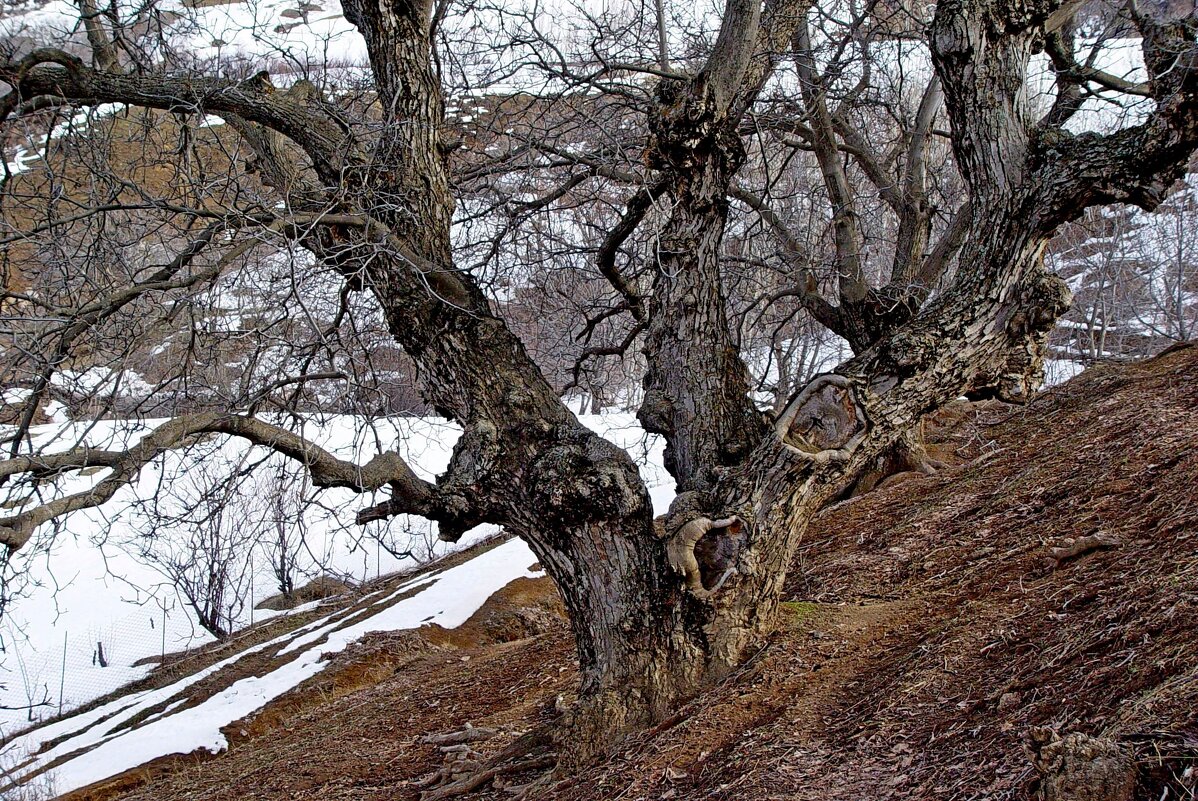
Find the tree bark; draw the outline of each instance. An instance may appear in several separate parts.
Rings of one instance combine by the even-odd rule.
[[[1174,93],[1145,124],[1106,139],[1114,150],[1097,158],[1097,139],[1044,134],[1029,123],[1023,84],[1027,65],[1055,3],[940,0],[931,45],[970,198],[955,282],[920,311],[913,304],[891,319],[865,305],[885,298],[849,280],[842,313],[861,331],[854,358],[801,388],[771,421],[756,409],[728,319],[719,259],[731,181],[743,158],[737,123],[769,75],[769,58],[751,58],[757,37],[769,47],[788,40],[796,22],[796,3],[730,0],[714,63],[690,80],[663,80],[648,153],[674,201],[646,309],[644,427],[666,438],[667,463],[680,492],[664,519],[655,520],[647,489],[629,455],[584,427],[569,411],[471,276],[453,266],[450,230],[454,206],[441,134],[443,108],[430,37],[428,4],[346,1],[345,13],[367,39],[384,125],[372,155],[365,157],[319,104],[241,83],[97,72],[57,50],[0,71],[17,90],[0,99],[6,115],[27,91],[60,97],[222,110],[289,136],[303,147],[330,196],[317,234],[303,234],[305,244],[378,299],[391,333],[417,364],[429,402],[464,428],[447,470],[435,483],[421,481],[391,453],[360,467],[316,451],[293,435],[244,416],[175,420],[126,453],[75,452],[0,463],[0,475],[56,467],[72,470],[103,457],[115,466],[109,496],[178,432],[221,431],[245,437],[305,463],[317,484],[371,489],[390,484],[395,503],[365,511],[365,520],[406,511],[434,518],[448,540],[481,522],[496,522],[526,540],[560,591],[574,627],[581,672],[580,698],[563,727],[564,766],[580,766],[605,752],[622,734],[651,723],[735,667],[771,630],[790,562],[811,518],[926,414],[961,393],[1025,400],[1038,382],[1046,334],[1070,301],[1064,283],[1042,270],[1043,246],[1058,224],[1091,203],[1120,198],[1151,204],[1198,143],[1198,114],[1193,65],[1192,29],[1150,28],[1175,51],[1146,59],[1154,85]],[[18,548],[28,537],[31,514],[59,515],[44,508],[19,515],[25,528],[0,529],[0,541]],[[95,491],[71,499],[61,514],[101,502]],[[842,251],[856,257],[853,227],[843,225]]]
[[[666,437],[665,465],[682,491],[711,488],[721,468],[738,464],[747,455],[765,428],[761,416],[748,398],[749,376],[731,336],[719,260],[728,211],[727,190],[745,155],[738,136],[715,120],[705,99],[685,97],[691,89],[669,81],[662,86],[664,112],[656,121],[652,154],[673,178],[675,207],[659,243],[644,351],[647,362],[643,400],[637,415],[646,430]]]

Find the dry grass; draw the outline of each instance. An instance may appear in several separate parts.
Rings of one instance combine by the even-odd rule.
[[[1030,727],[1047,725],[1117,738],[1141,757],[1140,799],[1181,799],[1198,746],[1198,350],[1190,347],[1140,365],[1098,368],[1022,408],[959,406],[940,417],[938,455],[963,462],[930,478],[909,478],[826,511],[813,528],[793,568],[783,628],[739,673],[698,699],[656,730],[632,739],[608,763],[542,794],[557,799],[728,799],[807,801],[874,799],[1031,799],[1038,787],[1023,747]],[[81,794],[79,798],[184,799],[416,799],[416,780],[440,767],[440,755],[418,738],[471,723],[504,731],[490,749],[551,718],[554,697],[572,690],[576,666],[566,628],[552,617],[552,586],[531,582],[499,595],[460,631],[429,636],[387,635],[366,641],[338,658],[343,685],[313,687],[250,720],[225,756],[201,762],[178,760],[131,791]],[[1058,561],[1051,553],[1070,539],[1100,534],[1122,542]],[[506,792],[490,787],[480,798],[507,798]]]

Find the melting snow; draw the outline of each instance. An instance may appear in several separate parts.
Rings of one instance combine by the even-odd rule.
[[[220,728],[248,715],[325,669],[328,655],[338,653],[369,632],[417,628],[429,620],[449,629],[461,625],[496,591],[517,578],[542,575],[529,569],[536,559],[525,543],[515,538],[434,577],[414,580],[394,591],[391,598],[400,598],[352,625],[333,631],[345,621],[317,620],[319,628],[302,639],[304,643],[324,639],[266,675],[243,678],[195,706],[175,711],[169,709],[132,730],[117,731],[120,725],[141,713],[180,695],[193,684],[250,654],[276,647],[293,637],[294,632],[250,648],[165,688],[134,694],[25,734],[8,745],[18,753],[35,751],[42,743],[63,735],[70,735],[23,769],[28,773],[83,748],[89,749],[53,769],[54,788],[63,794],[166,755],[204,749],[216,753],[228,746]],[[289,646],[278,653],[293,652]],[[401,598],[417,588],[416,594]]]

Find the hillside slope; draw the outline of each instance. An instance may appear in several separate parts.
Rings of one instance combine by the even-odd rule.
[[[1029,735],[1038,726],[1093,735],[1137,758],[1137,799],[1193,798],[1198,736],[1198,347],[1188,347],[1138,365],[1099,366],[1021,409],[961,404],[939,415],[939,452],[962,462],[930,478],[907,477],[825,511],[795,562],[781,631],[742,670],[595,770],[536,795],[561,799],[898,799],[1037,798],[1041,781],[1029,757]],[[444,754],[422,737],[472,725],[494,729],[494,736],[471,746],[488,754],[552,715],[575,681],[571,640],[544,579],[522,579],[499,592],[460,629],[374,635],[337,656],[338,671],[359,676],[346,693],[308,685],[276,700],[262,712],[230,727],[230,750],[220,757],[177,759],[74,794],[74,799],[416,799],[419,780],[442,768]],[[491,785],[477,797],[510,798],[504,788]],[[530,776],[502,776],[497,784],[527,782]]]

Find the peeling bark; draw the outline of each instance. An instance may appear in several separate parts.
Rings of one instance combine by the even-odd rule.
[[[1029,121],[1023,86],[1027,65],[1059,1],[941,0],[932,27],[932,50],[970,199],[948,250],[960,247],[955,281],[927,305],[926,291],[899,295],[865,286],[857,269],[845,275],[841,305],[823,310],[853,338],[855,357],[800,389],[771,424],[748,397],[748,379],[728,321],[719,257],[733,177],[744,159],[738,123],[770,74],[773,48],[791,39],[804,6],[782,0],[759,5],[730,0],[713,61],[693,78],[663,80],[646,157],[661,179],[653,188],[673,201],[647,299],[627,287],[629,310],[644,317],[647,370],[640,421],[666,440],[667,465],[681,491],[667,516],[656,522],[645,485],[627,453],[580,425],[489,303],[476,281],[454,264],[449,231],[454,202],[444,155],[440,88],[432,56],[428,4],[380,4],[348,0],[344,10],[366,39],[384,119],[383,131],[369,158],[314,98],[252,83],[106,72],[57,51],[42,51],[0,71],[16,91],[0,99],[5,114],[30,95],[225,112],[289,138],[304,150],[313,174],[336,190],[324,198],[333,207],[301,242],[379,300],[392,334],[417,364],[429,403],[464,427],[447,471],[435,483],[418,480],[393,454],[361,466],[343,462],[243,417],[181,421],[146,445],[119,454],[86,452],[0,463],[0,475],[107,464],[118,474],[99,491],[111,494],[156,452],[199,431],[218,431],[247,437],[307,464],[316,484],[372,490],[389,485],[393,498],[362,513],[362,520],[415,511],[438,521],[447,540],[482,520],[497,523],[526,539],[559,589],[574,627],[581,672],[580,698],[564,720],[565,767],[586,764],[628,732],[662,719],[679,703],[730,672],[770,632],[788,568],[809,521],[870,465],[896,447],[922,416],[962,393],[1025,400],[1040,380],[1045,336],[1070,299],[1063,282],[1043,271],[1043,247],[1057,226],[1090,204],[1125,198],[1150,207],[1198,144],[1198,97],[1192,22],[1142,23],[1152,49],[1147,59],[1157,111],[1143,125],[1108,137],[1072,137]],[[40,519],[6,520],[0,540],[18,548],[33,526],[74,509],[41,507]],[[275,163],[283,149],[263,138],[255,149],[281,185],[293,185],[296,174]],[[846,262],[856,257],[852,219],[840,218],[837,239]],[[825,107],[818,127],[825,146],[835,146],[833,121]],[[922,251],[915,212],[902,247]],[[844,188],[831,160],[821,160],[830,186]]]

